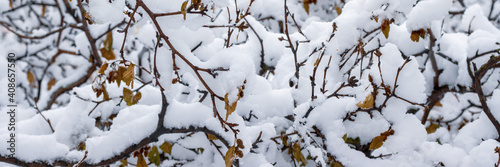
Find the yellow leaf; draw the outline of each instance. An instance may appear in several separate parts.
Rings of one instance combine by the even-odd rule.
[[[420,39],[419,35],[419,31],[412,31],[411,36],[410,37],[413,42],[419,42],[419,37]]]
[[[163,152],[171,155],[172,151],[172,149],[173,145],[166,141],[161,145],[160,146],[159,148],[163,151]]]
[[[157,146],[153,146],[151,150],[148,155],[148,157],[149,161],[153,163],[157,166],[161,165],[160,164],[160,157],[159,152]]]
[[[12,1],[14,0],[9,0],[9,6],[12,10],[13,6],[13,2]]]
[[[187,3],[189,2],[186,1],[182,3],[181,8],[181,12],[183,16],[184,20],[186,20],[186,11]]]
[[[373,139],[369,147],[370,150],[374,150],[380,148],[383,144],[384,140],[388,137],[384,136],[380,135],[382,136],[378,136],[374,138]]]
[[[236,149],[235,146],[233,146],[229,148],[225,155],[225,159],[224,157],[226,167],[231,167],[232,165],[232,163],[236,157],[235,158],[235,153]]]
[[[137,167],[148,167],[148,166],[142,154],[141,153],[138,157],[137,162]]]
[[[436,131],[440,126],[437,124],[432,123],[429,125],[430,126],[426,128],[427,133],[430,134],[436,132]]]
[[[106,61],[100,68],[98,71],[98,73],[103,74],[104,74],[105,70],[108,68],[108,64]]]
[[[30,71],[28,71],[27,74],[27,78],[30,85],[34,87],[35,85],[36,87],[35,78],[34,74]]]
[[[370,96],[369,94],[361,104],[361,102],[356,104],[356,106],[360,107],[361,108],[366,109],[374,107],[374,102],[375,100],[372,94],[370,94]]]
[[[218,138],[212,135],[207,133],[206,136],[207,134],[207,139],[210,140],[218,140]]]
[[[126,69],[127,70],[123,72],[122,80],[124,81],[127,86],[130,86],[131,83],[134,83],[132,82],[135,76],[134,69],[135,65],[134,64],[130,64]],[[133,89],[133,86],[132,87]]]
[[[390,23],[389,19],[384,19],[381,26],[381,29],[386,39],[388,38],[390,29]]]
[[[47,86],[47,90],[50,90],[56,83],[57,82],[55,78],[53,78],[48,82]]]

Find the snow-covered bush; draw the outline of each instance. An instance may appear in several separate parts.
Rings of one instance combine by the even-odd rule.
[[[5,87],[0,98],[0,165],[37,166],[249,166],[498,166],[500,162],[500,71],[500,1],[473,0],[188,0],[11,0],[0,2],[1,41],[0,46],[1,65],[0,82],[4,86],[12,82],[7,67],[15,60],[16,88],[15,96]],[[15,107],[9,99],[16,96]],[[16,109],[15,116],[11,116],[12,109]]]

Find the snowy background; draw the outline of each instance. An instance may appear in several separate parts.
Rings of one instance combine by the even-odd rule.
[[[53,0],[5,0],[0,2],[0,66],[5,69],[0,70],[0,155],[0,166],[26,166],[38,164],[44,166],[90,166],[94,165],[129,166],[335,166],[498,166],[500,162],[500,26],[500,1],[494,0],[213,0]],[[15,155],[9,158],[9,124],[7,56],[10,52],[16,54],[16,140]]]

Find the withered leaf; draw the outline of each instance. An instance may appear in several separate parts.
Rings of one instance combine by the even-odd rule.
[[[188,1],[184,1],[181,6],[181,12],[183,16],[184,20],[186,20],[186,9]]]
[[[57,82],[55,78],[53,78],[50,80],[49,81],[47,84],[47,90],[50,90],[56,83]]]
[[[131,90],[127,88],[123,88],[123,98],[127,105],[130,106],[135,104],[140,100],[142,95],[141,94],[140,92],[136,92],[135,96]]]
[[[379,148],[384,144],[382,143],[386,140],[387,136],[386,136],[380,135],[382,136],[376,136],[376,137],[372,139],[372,141],[369,147],[370,150],[374,150]]]
[[[226,167],[231,167],[233,162],[236,157],[235,156],[236,148],[237,147],[233,146],[229,148],[225,155],[225,159],[224,157]]]
[[[386,39],[388,38],[390,29],[390,20],[388,19],[384,19],[381,26],[381,29]]]
[[[172,149],[173,145],[166,141],[161,145],[160,146],[159,148],[163,151],[163,152],[171,155],[172,151]]]
[[[366,109],[374,107],[374,102],[375,100],[372,94],[369,94],[365,99],[364,101],[356,104],[356,106],[357,106],[361,108]]]
[[[105,71],[108,67],[108,63],[106,62],[99,68],[98,73],[100,74],[104,74]]]
[[[436,132],[436,131],[440,126],[437,124],[432,123],[429,125],[430,126],[426,128],[427,133],[430,134]]]
[[[148,167],[148,166],[145,160],[143,155],[141,153],[138,157],[137,162],[137,167]]]
[[[135,72],[134,70],[135,64],[132,64],[132,63],[125,69],[127,70],[123,72],[122,79],[128,87],[129,86],[134,82],[133,81],[135,76]],[[132,87],[133,89],[133,86]]]

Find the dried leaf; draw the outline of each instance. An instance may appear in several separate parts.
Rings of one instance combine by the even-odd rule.
[[[413,42],[419,42],[419,37],[420,39],[419,35],[419,31],[412,31],[411,36],[410,37]]]
[[[245,148],[242,140],[241,139],[237,139],[237,144],[238,148],[243,149]]]
[[[149,153],[148,157],[149,161],[153,163],[157,166],[161,165],[160,164],[160,157],[159,152],[157,146],[153,146],[150,152]]]
[[[159,149],[160,148],[163,152],[171,155],[172,151],[171,153],[173,145],[166,141],[161,145],[160,145]]]
[[[42,10],[41,17],[44,17],[46,12],[46,6],[44,3],[42,6]]]
[[[135,75],[134,70],[135,64],[131,64],[125,69],[127,70],[123,72],[122,79],[125,83],[129,87],[134,79]]]
[[[86,150],[86,146],[85,142],[81,142],[77,147],[78,152],[79,151]]]
[[[332,163],[331,166],[332,167],[344,167],[341,163],[336,161],[337,162]]]
[[[303,6],[304,8],[308,15],[309,13],[309,4],[313,4],[312,3],[316,4],[317,2],[317,0],[303,0]]]
[[[369,94],[361,104],[361,102],[356,104],[356,106],[360,107],[361,108],[366,109],[374,107],[374,102],[375,100],[372,94]]]
[[[120,84],[123,79],[123,75],[127,69],[126,67],[120,66],[118,69],[116,79],[118,87],[119,85],[120,87]]]
[[[307,164],[307,160],[306,159],[302,153],[301,147],[299,142],[296,142],[292,147],[293,152],[293,156],[295,160],[298,160],[296,161],[301,162],[301,166],[305,165]]]
[[[313,66],[317,66],[319,64],[320,60],[319,58],[317,59],[316,60]]]
[[[210,140],[218,140],[218,138],[213,135],[207,133],[206,136],[207,134],[207,139]]]
[[[236,147],[234,146],[233,146],[229,148],[225,155],[225,159],[224,157],[226,167],[231,167],[232,165],[232,163],[236,157],[235,156]]]
[[[143,155],[141,153],[138,157],[137,162],[137,167],[148,167],[148,166],[145,160]]]
[[[27,78],[30,85],[34,87],[36,86],[35,79],[35,78],[34,74],[30,71],[28,71],[27,74]]]
[[[105,71],[108,67],[108,63],[106,62],[99,68],[98,73],[100,74],[104,74]]]
[[[183,16],[184,20],[186,20],[186,11],[187,3],[189,2],[186,1],[182,3],[181,8],[181,12]]]
[[[389,37],[390,25],[390,20],[388,19],[384,19],[381,26],[381,29],[386,39]]]
[[[380,148],[383,144],[383,143],[387,137],[382,135],[380,136],[378,136],[372,139],[372,141],[369,147],[370,150],[374,150]]]
[[[106,38],[104,41],[104,47],[100,49],[102,56],[108,60],[114,60],[116,57],[113,51],[113,40],[112,31],[111,31],[107,33]]]
[[[123,88],[123,98],[127,105],[130,106],[135,104],[140,100],[142,96],[140,92],[138,92],[134,95],[132,90],[131,92],[131,90],[127,88]]]
[[[334,7],[338,15],[340,15],[342,12],[342,8],[340,8],[336,3]]]
[[[439,101],[434,105],[437,106],[442,107],[443,106],[441,102]]]
[[[50,90],[56,83],[57,82],[55,78],[52,78],[47,84],[47,90]]]
[[[235,110],[237,105],[237,101],[236,101],[231,104],[229,104],[228,93],[226,93],[226,95],[224,97],[225,104],[226,114],[226,119],[224,120],[227,120],[229,115],[233,113]]]
[[[13,6],[13,0],[9,0],[9,6],[12,10]]]
[[[120,164],[121,163],[119,167],[123,167],[128,166],[127,158],[123,158],[125,159],[120,160]]]
[[[436,131],[440,126],[437,124],[432,123],[429,125],[430,126],[426,128],[427,134],[430,134],[436,132]]]

